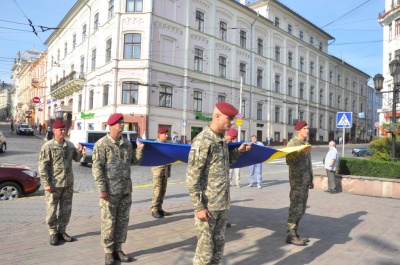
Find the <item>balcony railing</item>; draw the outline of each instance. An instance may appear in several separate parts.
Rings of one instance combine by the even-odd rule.
[[[393,4],[390,9],[386,10],[383,11],[378,13],[378,18],[381,19],[385,18],[387,15],[399,9],[400,9],[400,3],[393,3]]]
[[[79,74],[74,71],[72,72],[63,78],[58,81],[58,82],[51,86],[51,92],[52,92],[65,85],[70,82],[74,80],[84,80],[84,76],[83,74]]]

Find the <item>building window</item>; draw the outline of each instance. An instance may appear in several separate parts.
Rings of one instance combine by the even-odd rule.
[[[246,83],[246,64],[242,63],[240,63],[240,77],[242,78],[242,82],[245,83]]]
[[[196,11],[196,29],[199,31],[204,32],[204,14],[201,12],[200,11]]]
[[[94,107],[94,90],[90,90],[89,93],[89,103],[88,101],[89,105],[88,108],[91,109],[95,108]]]
[[[345,78],[345,88],[348,89],[348,78]]]
[[[79,94],[78,99],[78,112],[81,112],[82,108],[82,94]]]
[[[165,107],[172,108],[172,88],[171,86],[161,85],[161,87],[159,93],[159,106],[161,107]]]
[[[300,87],[299,90],[299,97],[300,99],[304,99],[304,86],[305,84],[301,82],[299,86]]]
[[[313,37],[310,37],[310,45],[314,46],[313,45]]]
[[[279,46],[275,46],[275,61],[280,62],[280,47]]]
[[[276,27],[280,28],[279,27],[280,22],[278,17],[275,17],[275,23],[274,23]]]
[[[76,47],[76,34],[74,34],[73,37],[72,45],[72,49],[75,49]]]
[[[140,59],[141,53],[141,35],[139,34],[135,34],[131,33],[129,34],[125,34],[124,37],[124,59]]]
[[[257,120],[262,120],[262,109],[263,105],[261,103],[257,103]]]
[[[302,40],[303,40],[303,32],[301,31],[299,31],[299,39]]]
[[[122,85],[122,104],[138,104],[138,83],[129,81],[127,82],[123,82]]]
[[[389,34],[388,39],[389,41],[392,40],[392,25],[390,22],[388,30],[389,31],[388,34]]]
[[[106,60],[105,58],[106,63],[110,62],[111,60],[111,53],[112,39],[108,39],[110,40],[107,40],[106,45]]]
[[[288,24],[288,29],[287,29],[289,34],[292,34],[292,25],[290,24]]]
[[[194,112],[195,111],[201,112],[202,110],[202,92],[196,91],[194,91],[194,95],[193,100],[194,98],[194,105],[193,103],[194,108]]]
[[[65,42],[64,47],[64,59],[67,55],[67,42]]]
[[[241,30],[240,33],[240,45],[242,48],[246,48],[246,32]]]
[[[227,38],[227,24],[225,22],[221,21],[220,22],[220,39],[225,40],[226,42]]]
[[[93,28],[94,26],[94,31],[97,31],[99,27],[99,13],[96,13],[94,17],[94,24]]]
[[[299,68],[300,71],[304,72],[304,58],[302,57],[300,57]]]
[[[309,126],[310,128],[314,127],[314,114],[310,114],[310,122]]]
[[[360,112],[363,112],[363,103],[361,103],[360,106]]]
[[[199,49],[195,48],[194,65],[194,70],[202,72],[203,70],[203,51]]]
[[[398,20],[395,20],[395,37],[399,36],[400,34],[400,19],[396,19]]]
[[[331,131],[333,128],[333,118],[331,117],[329,117],[329,130]]]
[[[221,56],[219,58],[219,76],[225,78],[226,78],[226,58]]]
[[[360,88],[360,94],[362,97],[363,93],[363,85],[361,85]]]
[[[337,85],[340,86],[341,84],[341,75],[339,74],[337,78]]]
[[[224,95],[218,95],[218,102],[226,102],[226,96]]]
[[[85,58],[83,57],[81,57],[80,64],[80,73],[82,76],[85,72],[84,69],[85,67],[85,63],[84,65]]]
[[[314,76],[314,62],[310,62],[310,75]]]
[[[281,92],[280,89],[280,77],[279,75],[275,75],[275,92],[279,93]]]
[[[322,42],[319,42],[319,50],[321,50],[322,52],[323,46]]]
[[[346,98],[345,101],[344,106],[344,110],[347,111],[348,111],[348,98]]]
[[[323,78],[324,76],[324,67],[322,66],[320,66],[319,77],[321,79],[325,79]]]
[[[246,110],[245,105],[246,107],[246,101],[244,100],[242,100],[242,107],[241,114],[243,119],[245,116]]]
[[[57,53],[57,64],[60,64],[60,51],[58,48]]]
[[[340,109],[341,107],[341,96],[339,95],[337,99],[337,108]]]
[[[313,101],[314,101],[314,92],[315,94],[314,88],[315,90],[314,86],[311,86],[310,89],[310,99],[308,100]]]
[[[290,109],[288,111],[288,118],[287,123],[289,124],[293,124],[293,111],[294,110]]]
[[[289,67],[293,67],[293,53],[292,52],[288,52],[288,65]]]
[[[355,92],[356,88],[356,82],[353,81],[352,86],[352,92]]]
[[[263,70],[261,69],[257,69],[257,86],[258,88],[262,88],[263,86]]]
[[[277,106],[275,108],[275,116],[274,119],[275,117],[275,122],[280,122],[280,108],[281,107]]]
[[[143,10],[143,0],[126,0],[126,12],[142,12]]]
[[[301,111],[299,114],[299,120],[304,120],[304,111]]]
[[[352,105],[352,112],[355,113],[356,113],[356,104],[355,100],[353,100]]]
[[[86,25],[87,24],[83,25],[82,32],[82,41],[83,43],[86,39]]]
[[[323,127],[323,115],[320,115],[319,118],[319,128],[322,129]]]
[[[91,66],[91,70],[97,69],[96,68],[96,49],[94,49],[93,51],[92,49],[92,53]]]
[[[293,96],[293,81],[292,79],[288,79],[288,90],[287,94],[290,96]]]
[[[259,38],[258,39],[258,48],[257,46],[258,53],[259,55],[263,55],[263,40]]]
[[[114,15],[114,0],[109,0],[108,5],[108,19],[111,19]]]
[[[324,91],[322,89],[318,92],[320,92],[319,95],[319,104],[323,104],[323,95]]]
[[[108,105],[109,91],[109,85],[107,84],[108,85],[104,85],[103,88],[103,107]]]

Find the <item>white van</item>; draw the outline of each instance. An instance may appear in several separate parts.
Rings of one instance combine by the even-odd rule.
[[[69,141],[70,141],[76,146],[80,143],[94,143],[106,135],[109,131],[103,130],[71,130],[70,132],[70,136]],[[81,165],[85,166],[89,163],[92,163],[92,150],[90,149],[84,148],[82,152],[83,156],[80,161]],[[130,141],[132,140],[136,140],[138,136],[137,132],[131,131],[123,131],[121,134],[124,138]]]

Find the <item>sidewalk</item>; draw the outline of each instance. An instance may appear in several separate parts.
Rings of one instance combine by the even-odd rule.
[[[400,214],[399,200],[360,196],[342,193],[329,195],[321,190],[311,190],[307,211],[300,225],[299,232],[311,240],[308,246],[302,247],[285,244],[286,233],[285,229],[289,200],[289,185],[287,179],[277,179],[264,181],[264,189],[231,187],[232,202],[229,217],[232,227],[227,229],[226,244],[222,265],[301,264],[399,264],[400,254],[400,225],[398,221]],[[104,256],[100,243],[100,219],[97,192],[74,193],[72,218],[66,232],[76,237],[79,241],[55,246],[48,245],[49,237],[45,224],[45,203],[43,197],[33,197],[0,203],[0,236],[2,243],[0,254],[1,264],[104,264]],[[133,264],[166,265],[184,265],[191,264],[195,249],[196,243],[192,206],[188,197],[187,186],[183,183],[169,183],[164,205],[165,210],[173,212],[173,216],[163,219],[153,219],[150,214],[152,186],[134,187],[127,242],[123,245],[124,253],[134,256],[136,260]]]

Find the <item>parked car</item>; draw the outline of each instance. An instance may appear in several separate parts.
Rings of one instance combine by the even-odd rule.
[[[367,156],[371,156],[371,154],[368,150],[368,148],[364,147],[360,147],[362,148],[356,148],[352,150],[353,157],[354,156],[363,157]]]
[[[0,153],[2,153],[6,151],[7,149],[6,138],[0,130]]]
[[[0,163],[0,200],[8,200],[15,199],[28,194],[36,192],[41,186],[40,179],[36,171],[29,167],[20,164],[16,164]]]
[[[30,126],[32,125],[24,124],[20,124],[17,126],[16,133],[19,134],[24,134],[33,136],[34,134],[34,129]]]

